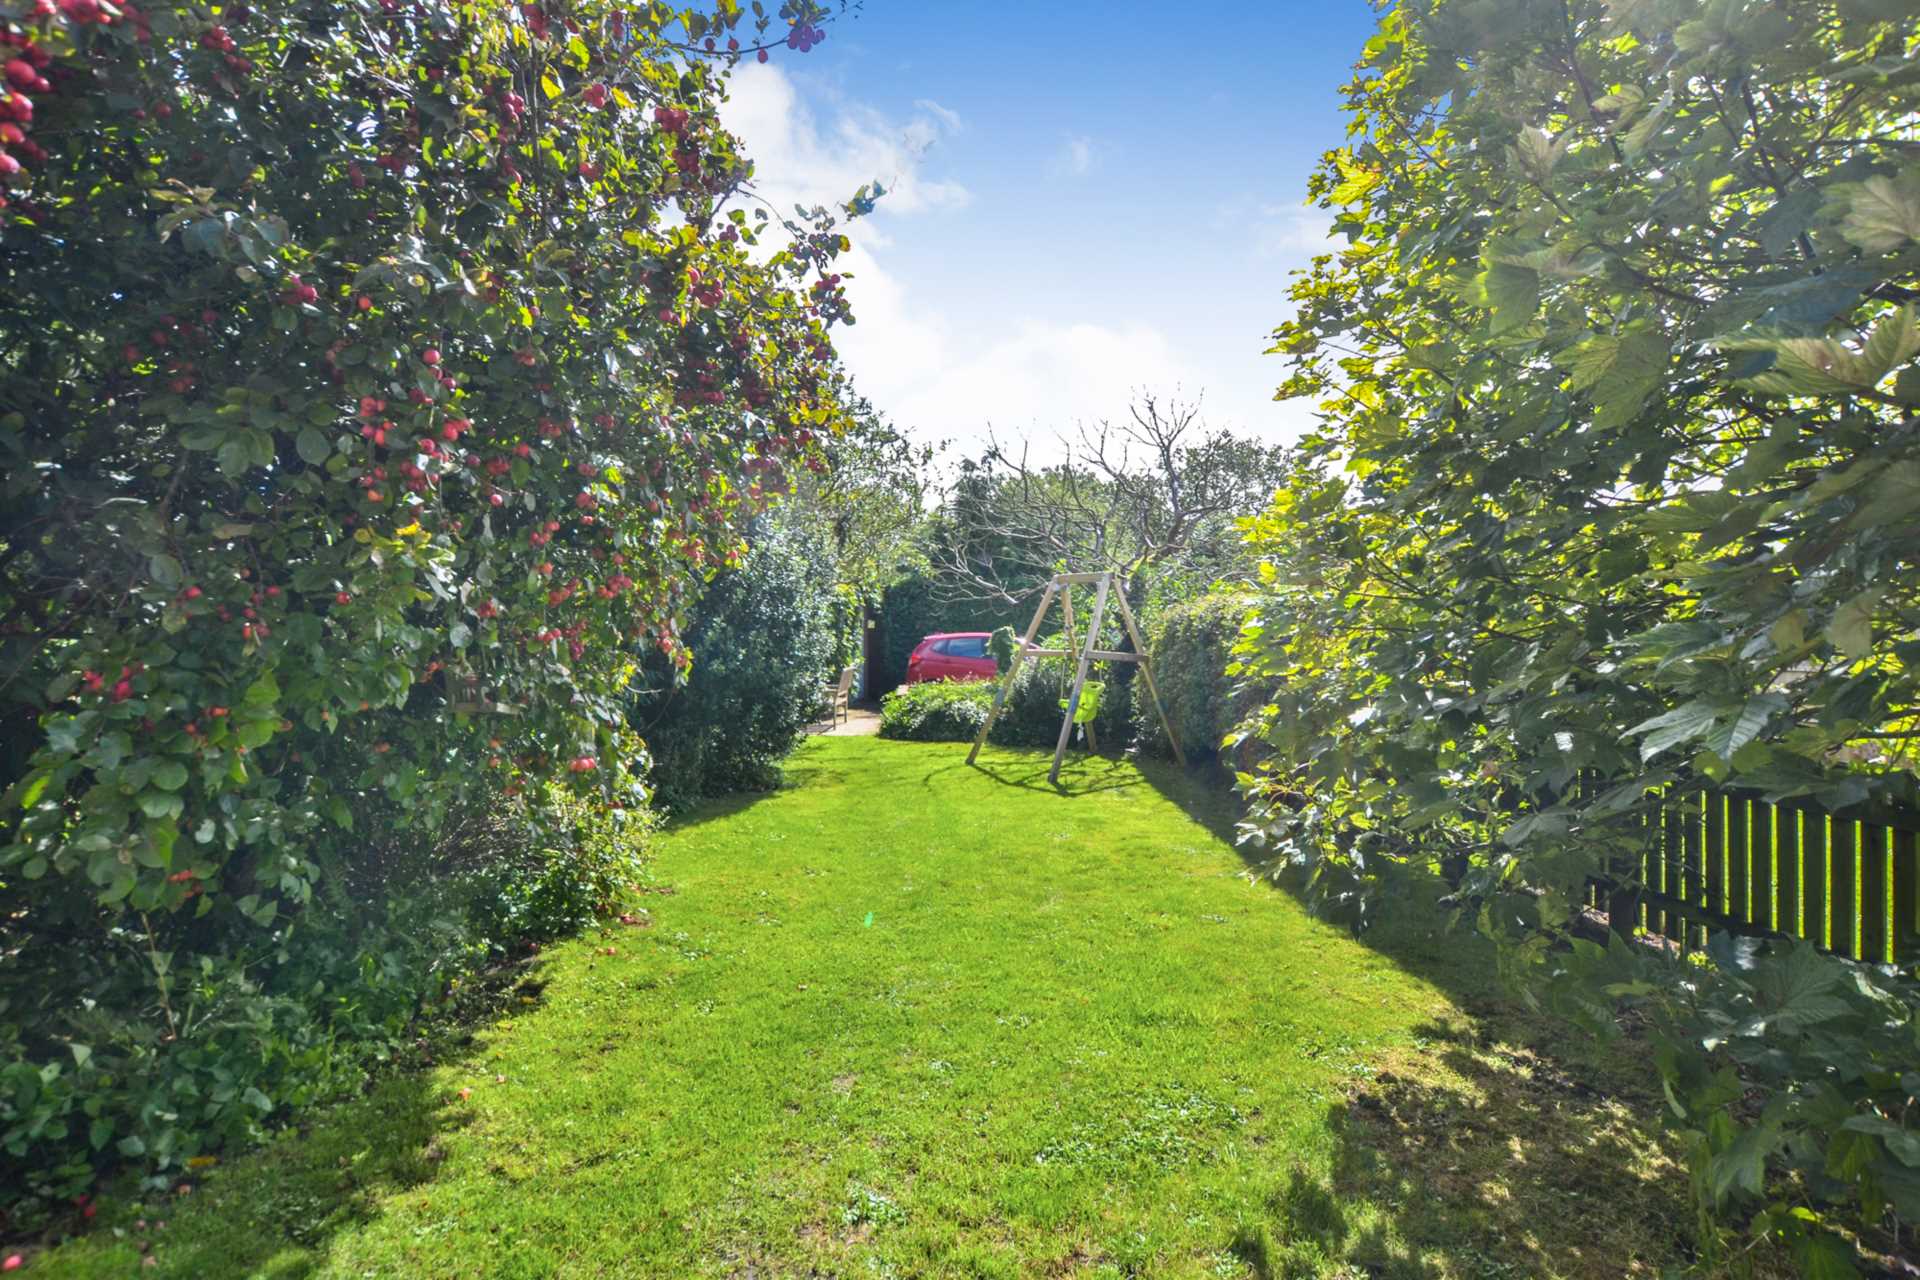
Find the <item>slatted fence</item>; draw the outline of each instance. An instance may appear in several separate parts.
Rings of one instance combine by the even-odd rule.
[[[1915,852],[1920,813],[1866,810],[1830,812],[1798,801],[1771,805],[1753,793],[1690,789],[1670,794],[1651,812],[1639,868],[1621,867],[1613,879],[1596,879],[1588,885],[1588,905],[1607,913],[1616,931],[1642,927],[1690,950],[1704,945],[1707,931],[1805,938],[1834,953],[1874,963],[1908,963],[1920,959],[1920,853]]]

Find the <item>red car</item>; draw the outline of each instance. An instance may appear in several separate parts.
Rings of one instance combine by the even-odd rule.
[[[996,662],[988,651],[989,632],[941,633],[925,637],[909,656],[904,683],[909,684],[946,679],[956,680],[992,679],[998,674]]]

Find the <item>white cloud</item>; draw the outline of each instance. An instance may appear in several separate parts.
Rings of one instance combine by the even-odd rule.
[[[1330,234],[1333,216],[1329,210],[1291,205],[1267,205],[1261,207],[1252,227],[1252,242],[1257,255],[1264,258],[1302,258],[1335,251],[1347,244],[1346,237]]]
[[[1301,204],[1265,202],[1243,199],[1221,205],[1215,211],[1212,221],[1218,231],[1242,238],[1258,260],[1293,260],[1303,264],[1307,258],[1347,247],[1347,238],[1330,233],[1334,215],[1331,211]]]
[[[954,341],[938,318],[909,325],[888,324],[869,310],[869,318],[843,336],[840,344],[865,389],[901,423],[910,424],[923,439],[951,441],[962,454],[976,452],[990,431],[1002,440],[1029,437],[1039,450],[1051,452],[1055,436],[1079,423],[1122,416],[1135,389],[1166,390],[1191,379],[1165,335],[1146,325],[1118,328],[1092,323],[1051,324],[1027,319],[985,345],[973,347]]]
[[[1073,176],[1084,176],[1092,170],[1095,159],[1095,148],[1091,139],[1081,136],[1072,136],[1067,139],[1058,165],[1066,173]]]
[[[902,122],[890,121],[880,113],[855,103],[837,103],[832,124],[822,126],[783,68],[750,62],[734,73],[722,117],[729,128],[744,138],[755,163],[754,187],[785,216],[796,204],[838,206],[864,184],[877,181],[886,189],[885,206],[890,213],[909,214],[937,208],[965,206],[971,194],[958,182],[927,179],[920,174],[921,159],[943,136],[959,128],[956,113],[927,100],[916,105],[916,115]]]
[[[914,104],[917,110],[927,113],[944,124],[949,132],[958,133],[963,128],[962,120],[958,113],[930,99],[917,99]]]

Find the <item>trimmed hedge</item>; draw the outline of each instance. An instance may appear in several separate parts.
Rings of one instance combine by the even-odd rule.
[[[1161,614],[1150,634],[1149,647],[1156,684],[1163,704],[1190,762],[1202,762],[1219,756],[1222,739],[1271,696],[1271,683],[1248,682],[1228,671],[1232,650],[1253,600],[1238,593],[1216,592],[1179,604]],[[1142,686],[1135,697],[1134,728],[1140,748],[1165,757],[1172,753],[1164,730]]]
[[[879,736],[886,738],[927,741],[964,741],[976,736],[991,707],[993,686],[986,682],[935,681],[900,686],[882,697]]]
[[[940,681],[901,686],[882,698],[881,737],[931,741],[964,741],[976,736],[990,708],[996,683],[989,681],[961,682]],[[997,745],[1053,747],[1057,740],[1068,682],[1065,666],[1058,662],[1024,664],[990,739]],[[1098,740],[1105,750],[1125,749],[1132,739],[1130,687],[1103,669],[1104,687],[1101,706],[1093,722]]]

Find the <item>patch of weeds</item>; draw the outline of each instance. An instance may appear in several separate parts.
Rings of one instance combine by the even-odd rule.
[[[844,1226],[851,1228],[869,1226],[877,1229],[902,1224],[906,1219],[905,1211],[893,1200],[882,1192],[857,1182],[850,1183],[841,1212],[841,1220]]]
[[[1034,1154],[1034,1164],[1115,1169],[1138,1164],[1179,1165],[1209,1158],[1210,1150],[1203,1137],[1244,1125],[1244,1116],[1236,1106],[1174,1084],[1137,1096],[1129,1105],[1112,1108],[1097,1119],[1078,1123],[1063,1137],[1047,1142]]]

